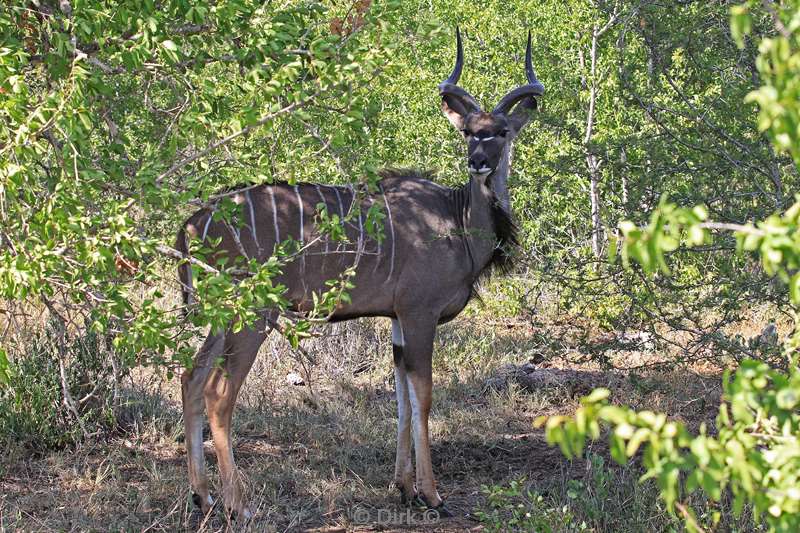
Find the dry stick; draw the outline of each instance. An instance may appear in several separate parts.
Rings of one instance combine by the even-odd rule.
[[[276,321],[267,321],[268,332],[269,331],[275,330],[285,338],[287,338],[286,329]],[[297,351],[307,359],[310,364],[316,365],[316,359],[304,348],[298,344]],[[303,366],[306,373],[306,379],[309,383],[309,389],[311,390],[312,396],[314,392],[310,385],[310,374],[304,364],[302,357],[297,359]]]
[[[206,263],[197,259],[190,255],[185,254],[173,248],[158,243],[155,247],[156,251],[175,259],[185,260],[207,272],[215,275],[220,273],[220,271]]]
[[[57,341],[58,345],[59,357],[58,356],[60,378],[64,404],[72,413],[80,427],[84,438],[88,439],[90,435],[86,429],[83,421],[78,412],[68,386],[64,361],[66,354],[65,340],[66,330],[66,320],[55,308],[48,298],[41,297],[46,306],[57,319],[59,324],[58,339]]]
[[[752,235],[762,236],[766,236],[767,232],[750,225],[746,225],[731,223],[703,222],[699,224],[699,227],[705,229],[739,232]]]
[[[674,503],[676,507],[680,512],[680,513],[688,523],[691,523],[695,530],[700,532],[705,533],[705,530],[699,525],[694,517],[687,507],[679,502]]]
[[[159,526],[164,522],[171,516],[177,513],[181,505],[183,498],[179,497],[175,502],[173,506],[167,513],[167,514],[160,517],[146,528],[142,530],[142,533],[146,533],[149,531],[154,529]]]
[[[776,28],[783,37],[788,40],[791,40],[792,34],[784,24],[780,18],[779,13],[775,10],[774,0],[762,0],[762,4],[764,7],[770,14],[773,20],[773,22]]]

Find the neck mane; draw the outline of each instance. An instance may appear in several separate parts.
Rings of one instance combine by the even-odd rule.
[[[511,268],[515,249],[518,245],[517,227],[510,212],[493,187],[489,190],[478,183],[476,179],[471,177],[467,183],[452,191],[451,201],[472,266],[472,273],[475,280],[496,270],[504,272]],[[484,193],[475,193],[482,186]],[[501,178],[504,186],[506,178]]]

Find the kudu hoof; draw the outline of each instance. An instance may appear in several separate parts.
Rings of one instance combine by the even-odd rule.
[[[446,518],[450,518],[454,516],[446,507],[443,500],[438,506],[433,506],[429,504],[426,497],[422,494],[418,494],[415,499],[418,504],[426,509],[426,513],[432,511],[436,513],[436,519]]]
[[[428,507],[429,511],[435,511],[437,514],[437,518],[450,518],[454,516],[453,513],[448,510],[443,501],[439,506],[435,507]]]
[[[213,507],[214,502],[210,495],[207,497],[207,501],[205,507],[203,504],[203,500],[201,496],[195,492],[193,492],[191,498],[194,505],[205,513]]]
[[[410,496],[403,486],[397,486],[400,493],[401,501],[402,506],[415,506],[420,505],[421,501],[418,496],[415,490]]]
[[[234,510],[230,510],[228,511],[230,518],[231,522],[240,522],[245,523],[250,520],[253,516],[249,510],[245,508],[241,512]]]

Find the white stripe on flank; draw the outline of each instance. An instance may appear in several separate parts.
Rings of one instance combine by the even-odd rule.
[[[273,212],[273,217],[275,240],[276,245],[281,242],[277,215],[277,211],[274,193],[272,185],[267,187],[271,198],[271,204]]]
[[[254,241],[258,250],[260,255],[261,247],[258,241],[254,211],[253,204],[249,189],[245,194],[249,209],[251,222],[251,230]]]
[[[299,185],[295,185],[294,188],[298,200],[299,208],[299,216],[300,220],[299,233],[299,240],[302,246],[304,242],[304,218],[303,220],[304,212],[303,202],[299,190]]]
[[[356,200],[356,193],[354,188],[352,184],[349,184],[346,186],[350,192],[352,196],[352,200],[350,206],[348,210],[348,214],[351,212],[355,204]]]
[[[344,213],[343,204],[340,192],[338,186],[333,186],[336,195],[339,211],[339,215],[340,217],[339,222],[343,227],[344,223]],[[340,250],[340,245],[337,244],[337,250]]]
[[[380,256],[382,248],[382,239],[376,237],[377,243],[377,255],[376,268],[380,261]],[[373,206],[375,202],[375,198],[371,196],[371,206]],[[382,190],[379,184],[379,189]]]
[[[304,210],[302,198],[299,189],[299,185],[295,184],[294,188],[297,198],[299,206],[299,217],[300,221],[299,230],[299,238],[301,249],[304,245]],[[301,267],[301,279],[305,295],[305,272],[306,264],[305,253],[302,253],[300,257]]]
[[[358,217],[359,223],[359,229],[358,248],[359,254],[363,249],[364,233],[364,229],[361,210],[359,209]]]
[[[316,187],[317,192],[321,199],[323,204],[325,205],[325,209],[327,212],[327,202],[324,195],[321,190],[320,186],[317,184],[315,184],[315,189]],[[328,254],[329,250],[329,239],[327,236],[325,239],[325,254]]]
[[[391,323],[392,325],[392,344],[399,346],[404,346],[404,339],[401,325],[398,319],[392,319]]]
[[[380,265],[381,256],[382,250],[382,240],[378,240],[377,249],[376,265],[373,272],[377,271],[377,270]],[[383,196],[385,202],[385,195],[383,195],[383,190],[382,186],[379,182],[377,185],[379,190]],[[376,199],[372,198],[373,205]],[[384,240],[386,235],[383,235]]]
[[[337,199],[339,210],[340,218],[340,222],[343,221],[344,217],[344,212],[343,205],[340,193],[338,187],[334,187],[334,189]]]
[[[381,191],[383,195],[385,205],[387,213],[387,218],[389,223],[389,227],[392,241],[390,261],[390,270],[386,281],[391,279],[393,272],[395,260],[395,256],[396,242],[390,205],[386,197],[385,192],[381,186]]]
[[[361,216],[361,210],[359,209],[358,217],[359,225],[359,235],[357,243],[357,252],[356,257],[358,261],[358,259],[363,251],[363,222]],[[348,216],[354,208],[357,198],[355,190],[352,184],[348,184],[347,187],[352,195],[352,200],[349,208],[348,209]]]
[[[201,242],[205,240],[207,236],[208,230],[211,222],[213,218],[213,210],[209,215],[202,234]]]

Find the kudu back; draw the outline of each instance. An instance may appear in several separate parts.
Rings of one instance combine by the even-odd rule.
[[[512,142],[526,124],[545,89],[535,76],[531,60],[531,42],[529,34],[524,68],[529,82],[509,92],[491,112],[483,111],[476,99],[457,84],[463,67],[463,42],[457,29],[457,56],[452,74],[439,85],[442,112],[467,141],[469,180],[459,188],[445,188],[412,171],[384,171],[376,191],[359,194],[351,187],[304,183],[251,186],[223,194],[240,206],[235,222],[214,221],[214,206],[195,212],[178,234],[177,249],[188,256],[191,238],[215,247],[215,255],[266,261],[279,243],[291,238],[305,248],[303,253],[285,267],[278,281],[287,287],[286,296],[296,311],[310,310],[312,292],[324,290],[324,281],[339,278],[346,269],[356,266],[349,303],[339,305],[329,320],[336,321],[368,316],[391,318],[396,394],[398,407],[397,450],[394,479],[404,503],[415,501],[437,510],[440,516],[450,515],[436,488],[430,454],[428,424],[432,395],[432,348],[437,325],[454,317],[466,306],[478,277],[494,264],[503,264],[516,241],[507,188]],[[218,461],[224,506],[238,517],[249,518],[241,479],[234,462],[230,430],[236,396],[275,318],[274,312],[267,312],[250,330],[211,332],[197,353],[192,368],[182,374],[182,394],[189,475],[195,502],[207,513],[215,503],[210,494],[203,453],[203,412],[206,407]],[[342,218],[355,209],[345,227],[349,245],[328,241],[313,224],[317,205],[321,203]],[[385,238],[379,243],[366,232],[364,213],[376,202],[384,212]],[[190,265],[178,268],[185,300],[191,308],[194,298]],[[416,461],[412,464],[412,440]]]

